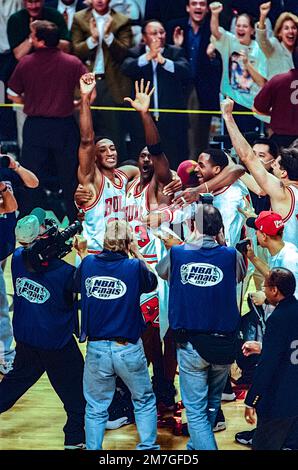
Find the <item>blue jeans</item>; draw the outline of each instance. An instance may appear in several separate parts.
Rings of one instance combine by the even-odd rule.
[[[9,306],[8,304],[4,277],[1,265],[0,266],[0,363],[5,365],[13,362],[15,356],[15,352],[13,348],[12,349],[13,335],[12,328],[9,313]]]
[[[101,450],[106,424],[108,420],[108,408],[114,396],[116,376],[120,377],[127,386],[131,392],[135,415],[136,424],[140,439],[137,449],[141,450],[150,449],[158,451],[159,447],[156,443],[157,433],[157,413],[155,396],[152,389],[142,342],[139,338],[137,344],[122,345],[114,341],[88,341],[85,365],[83,385],[85,398],[87,402],[85,420],[86,442],[87,450]]]
[[[187,450],[217,450],[217,445],[214,437],[213,430],[218,410],[220,406],[221,397],[230,369],[231,365],[217,365],[206,362],[193,347],[191,343],[187,343],[178,345],[177,352],[178,357],[181,397],[186,409],[190,439],[187,445]]]

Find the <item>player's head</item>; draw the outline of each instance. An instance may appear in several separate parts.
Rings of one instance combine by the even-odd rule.
[[[281,180],[285,180],[298,181],[298,149],[294,147],[289,147],[291,148],[281,150],[280,154],[277,158],[272,164],[273,174]]]
[[[279,149],[276,143],[270,139],[264,138],[260,138],[255,140],[252,147],[255,154],[264,166],[267,171],[270,171],[274,160],[278,157],[279,153]]]
[[[221,172],[228,164],[228,158],[222,150],[209,148],[207,149],[199,155],[198,162],[197,166],[195,170],[197,174],[199,185],[209,180]]]
[[[118,159],[117,151],[114,143],[111,139],[107,138],[98,137],[95,141],[96,145],[96,162],[99,168],[110,170],[116,168]]]
[[[138,158],[138,165],[143,182],[150,182],[153,176],[154,172],[154,167],[151,155],[147,147],[144,147],[141,151]]]

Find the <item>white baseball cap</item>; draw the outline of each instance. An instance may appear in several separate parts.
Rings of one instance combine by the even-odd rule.
[[[40,228],[40,223],[38,219],[35,215],[29,215],[24,217],[18,221],[16,226],[15,231],[16,238],[19,243],[32,243],[36,239],[39,234]]]

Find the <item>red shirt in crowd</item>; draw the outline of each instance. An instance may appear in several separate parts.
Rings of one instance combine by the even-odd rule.
[[[52,117],[65,117],[70,116],[73,112],[74,105],[73,104],[75,87],[79,85],[79,80],[82,75],[88,71],[87,69],[78,58],[72,55],[64,53],[57,48],[46,48],[37,49],[34,53],[25,56],[20,60],[9,81],[8,85],[9,89],[19,95],[24,94],[24,112],[29,116]]]
[[[296,136],[298,133],[298,69],[293,69],[288,72],[283,74],[278,74],[268,81],[255,98],[254,102],[254,106],[258,112],[272,116],[270,126],[274,133],[278,135],[292,135]]]

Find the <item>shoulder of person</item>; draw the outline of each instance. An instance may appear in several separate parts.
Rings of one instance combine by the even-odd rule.
[[[76,12],[74,16],[75,19],[79,22],[88,22],[89,25],[89,21],[92,15],[92,9],[93,8],[89,7]]]
[[[117,26],[119,28],[127,25],[131,23],[131,21],[129,17],[113,10],[112,8],[111,10],[111,15],[113,19],[113,26]]]

